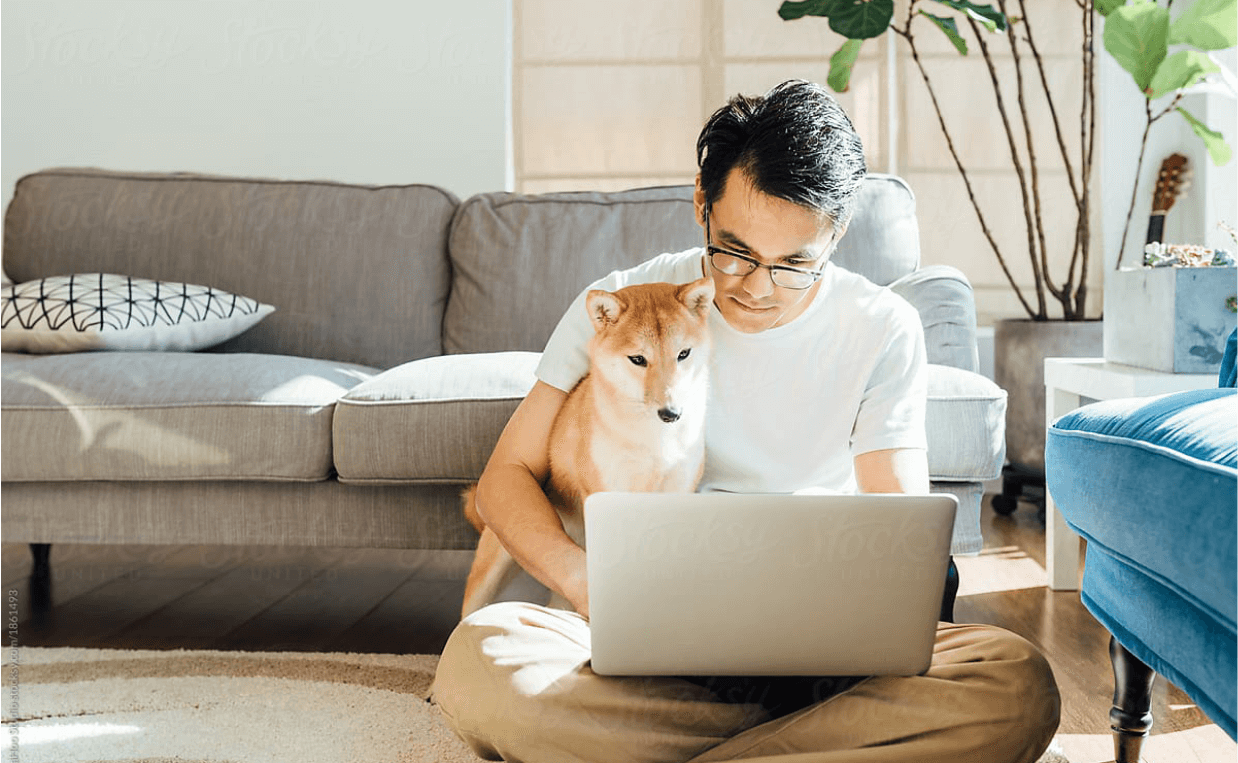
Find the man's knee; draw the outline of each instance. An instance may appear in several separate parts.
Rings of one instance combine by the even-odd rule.
[[[995,628],[990,631],[989,659],[995,666],[994,679],[1001,681],[1005,701],[993,703],[1004,706],[997,713],[995,728],[1006,727],[998,733],[1010,747],[1008,760],[1034,760],[1051,741],[1059,725],[1061,704],[1059,690],[1049,662],[1038,648],[1019,635]]]
[[[538,713],[539,692],[533,689],[546,676],[554,673],[553,663],[555,654],[564,651],[564,636],[550,627],[558,613],[547,613],[543,607],[521,602],[500,602],[477,610],[461,621],[449,638],[441,654],[432,691],[435,701],[456,725],[473,729],[486,728]]]

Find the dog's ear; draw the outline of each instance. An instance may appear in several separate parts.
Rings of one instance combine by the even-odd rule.
[[[618,295],[604,290],[592,290],[587,294],[586,305],[589,315],[594,325],[595,331],[600,331],[608,326],[618,322],[620,317],[626,306]]]
[[[685,306],[699,317],[706,317],[715,295],[715,286],[712,278],[707,276],[696,281],[680,286],[678,293],[678,297]]]

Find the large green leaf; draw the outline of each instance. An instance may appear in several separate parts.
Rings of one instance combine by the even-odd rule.
[[[1151,2],[1141,2],[1114,9],[1106,19],[1104,27],[1104,45],[1117,62],[1132,75],[1141,91],[1147,92],[1155,72],[1166,56],[1169,24],[1169,11]]]
[[[1000,10],[989,5],[981,5],[963,0],[936,0],[938,3],[964,13],[971,18],[983,24],[991,31],[1000,30],[1004,32],[1006,28],[1007,20],[1005,16]]]
[[[1096,10],[1102,17],[1106,17],[1115,9],[1124,5],[1127,0],[1095,0],[1094,6]]]
[[[831,88],[836,92],[843,93],[849,89],[849,83],[853,69],[863,43],[862,40],[849,40],[830,58],[830,69],[827,81]]]
[[[1219,72],[1221,68],[1204,53],[1193,50],[1182,50],[1167,57],[1158,68],[1150,84],[1150,98],[1155,99],[1174,91],[1196,84],[1209,74]]]
[[[1228,163],[1232,156],[1232,151],[1230,147],[1225,141],[1222,134],[1210,129],[1184,109],[1179,107],[1177,111],[1187,120],[1193,130],[1203,141],[1213,162],[1217,167]]]
[[[785,20],[794,20],[809,16],[829,16],[834,12],[835,6],[840,4],[839,0],[806,0],[800,1],[788,0],[779,7],[779,16]]]
[[[968,48],[966,40],[959,34],[955,19],[946,17],[939,17],[928,13],[921,9],[919,13],[933,22],[948,37],[951,42],[962,55],[968,55]]]
[[[879,36],[888,28],[894,12],[894,0],[842,0],[829,15],[829,25],[833,31],[850,39],[867,39]]]
[[[1170,27],[1169,40],[1170,44],[1188,44],[1205,51],[1226,49],[1238,45],[1238,2],[1234,0],[1195,0]]]

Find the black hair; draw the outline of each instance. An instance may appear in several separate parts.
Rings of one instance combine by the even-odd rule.
[[[711,205],[723,194],[727,177],[733,168],[741,168],[757,191],[827,215],[836,227],[849,223],[866,169],[862,143],[847,115],[831,94],[818,84],[792,79],[773,88],[763,96],[736,96],[712,115],[703,128],[697,142],[697,160],[706,205]]]

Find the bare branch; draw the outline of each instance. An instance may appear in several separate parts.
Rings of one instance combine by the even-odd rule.
[[[969,178],[955,148],[928,73],[924,66],[914,42],[914,38],[909,31],[902,34],[909,46],[912,57],[921,75],[931,100],[949,151],[964,182],[971,203],[975,211],[983,233],[996,257],[1000,266],[1017,298],[1029,316],[1034,319],[1044,319],[1043,298],[1041,302],[1041,311],[1039,315],[1032,309],[1014,278],[986,221],[977,200]]]
[[[1074,171],[1063,136],[1053,97],[1048,83],[1043,60],[1034,42],[1031,25],[1029,21],[1025,5],[1025,0],[1019,0],[1020,7],[1026,32],[1027,42],[1036,64],[1042,86],[1051,116],[1057,140],[1062,156],[1072,194],[1081,212],[1085,209],[1082,205],[1080,194],[1076,186]]]
[[[1155,120],[1151,113],[1151,105],[1149,101],[1145,104],[1147,115],[1147,121],[1143,135],[1139,156],[1137,160],[1131,200],[1120,243],[1114,270],[1120,270],[1121,263],[1124,252],[1127,235],[1138,193],[1138,183],[1147,143],[1150,130]]]
[[[1020,186],[1027,232],[1029,256],[1032,265],[1039,311],[1038,316],[1043,319],[1047,314],[1044,293],[1044,283],[1039,259],[1036,255],[1036,241],[1033,215],[1031,210],[1027,179],[1019,155],[1011,123],[1004,102],[1000,85],[993,60],[983,37],[979,33],[976,23],[968,19],[979,43],[991,80],[1000,116],[1007,138],[1012,160]]]
[[[1034,142],[1026,102],[1022,67],[1014,25],[1007,25],[1007,34],[1012,56],[1016,78],[1017,101],[1023,126],[1031,181],[1031,189],[1034,217],[1030,222],[1035,232],[1041,263],[1041,272],[1045,286],[1051,295],[1063,304],[1063,313],[1069,313],[1068,301],[1064,295],[1069,292],[1069,278],[1065,289],[1059,289],[1054,286],[1049,273],[1049,259],[1043,224],[1042,207],[1039,191],[1039,177]],[[1002,13],[1006,14],[1006,0],[998,0]],[[973,30],[979,38],[980,30],[973,20],[972,25]],[[1028,23],[1025,15],[1023,22],[1026,29]],[[1035,249],[1031,254],[1035,258]]]

